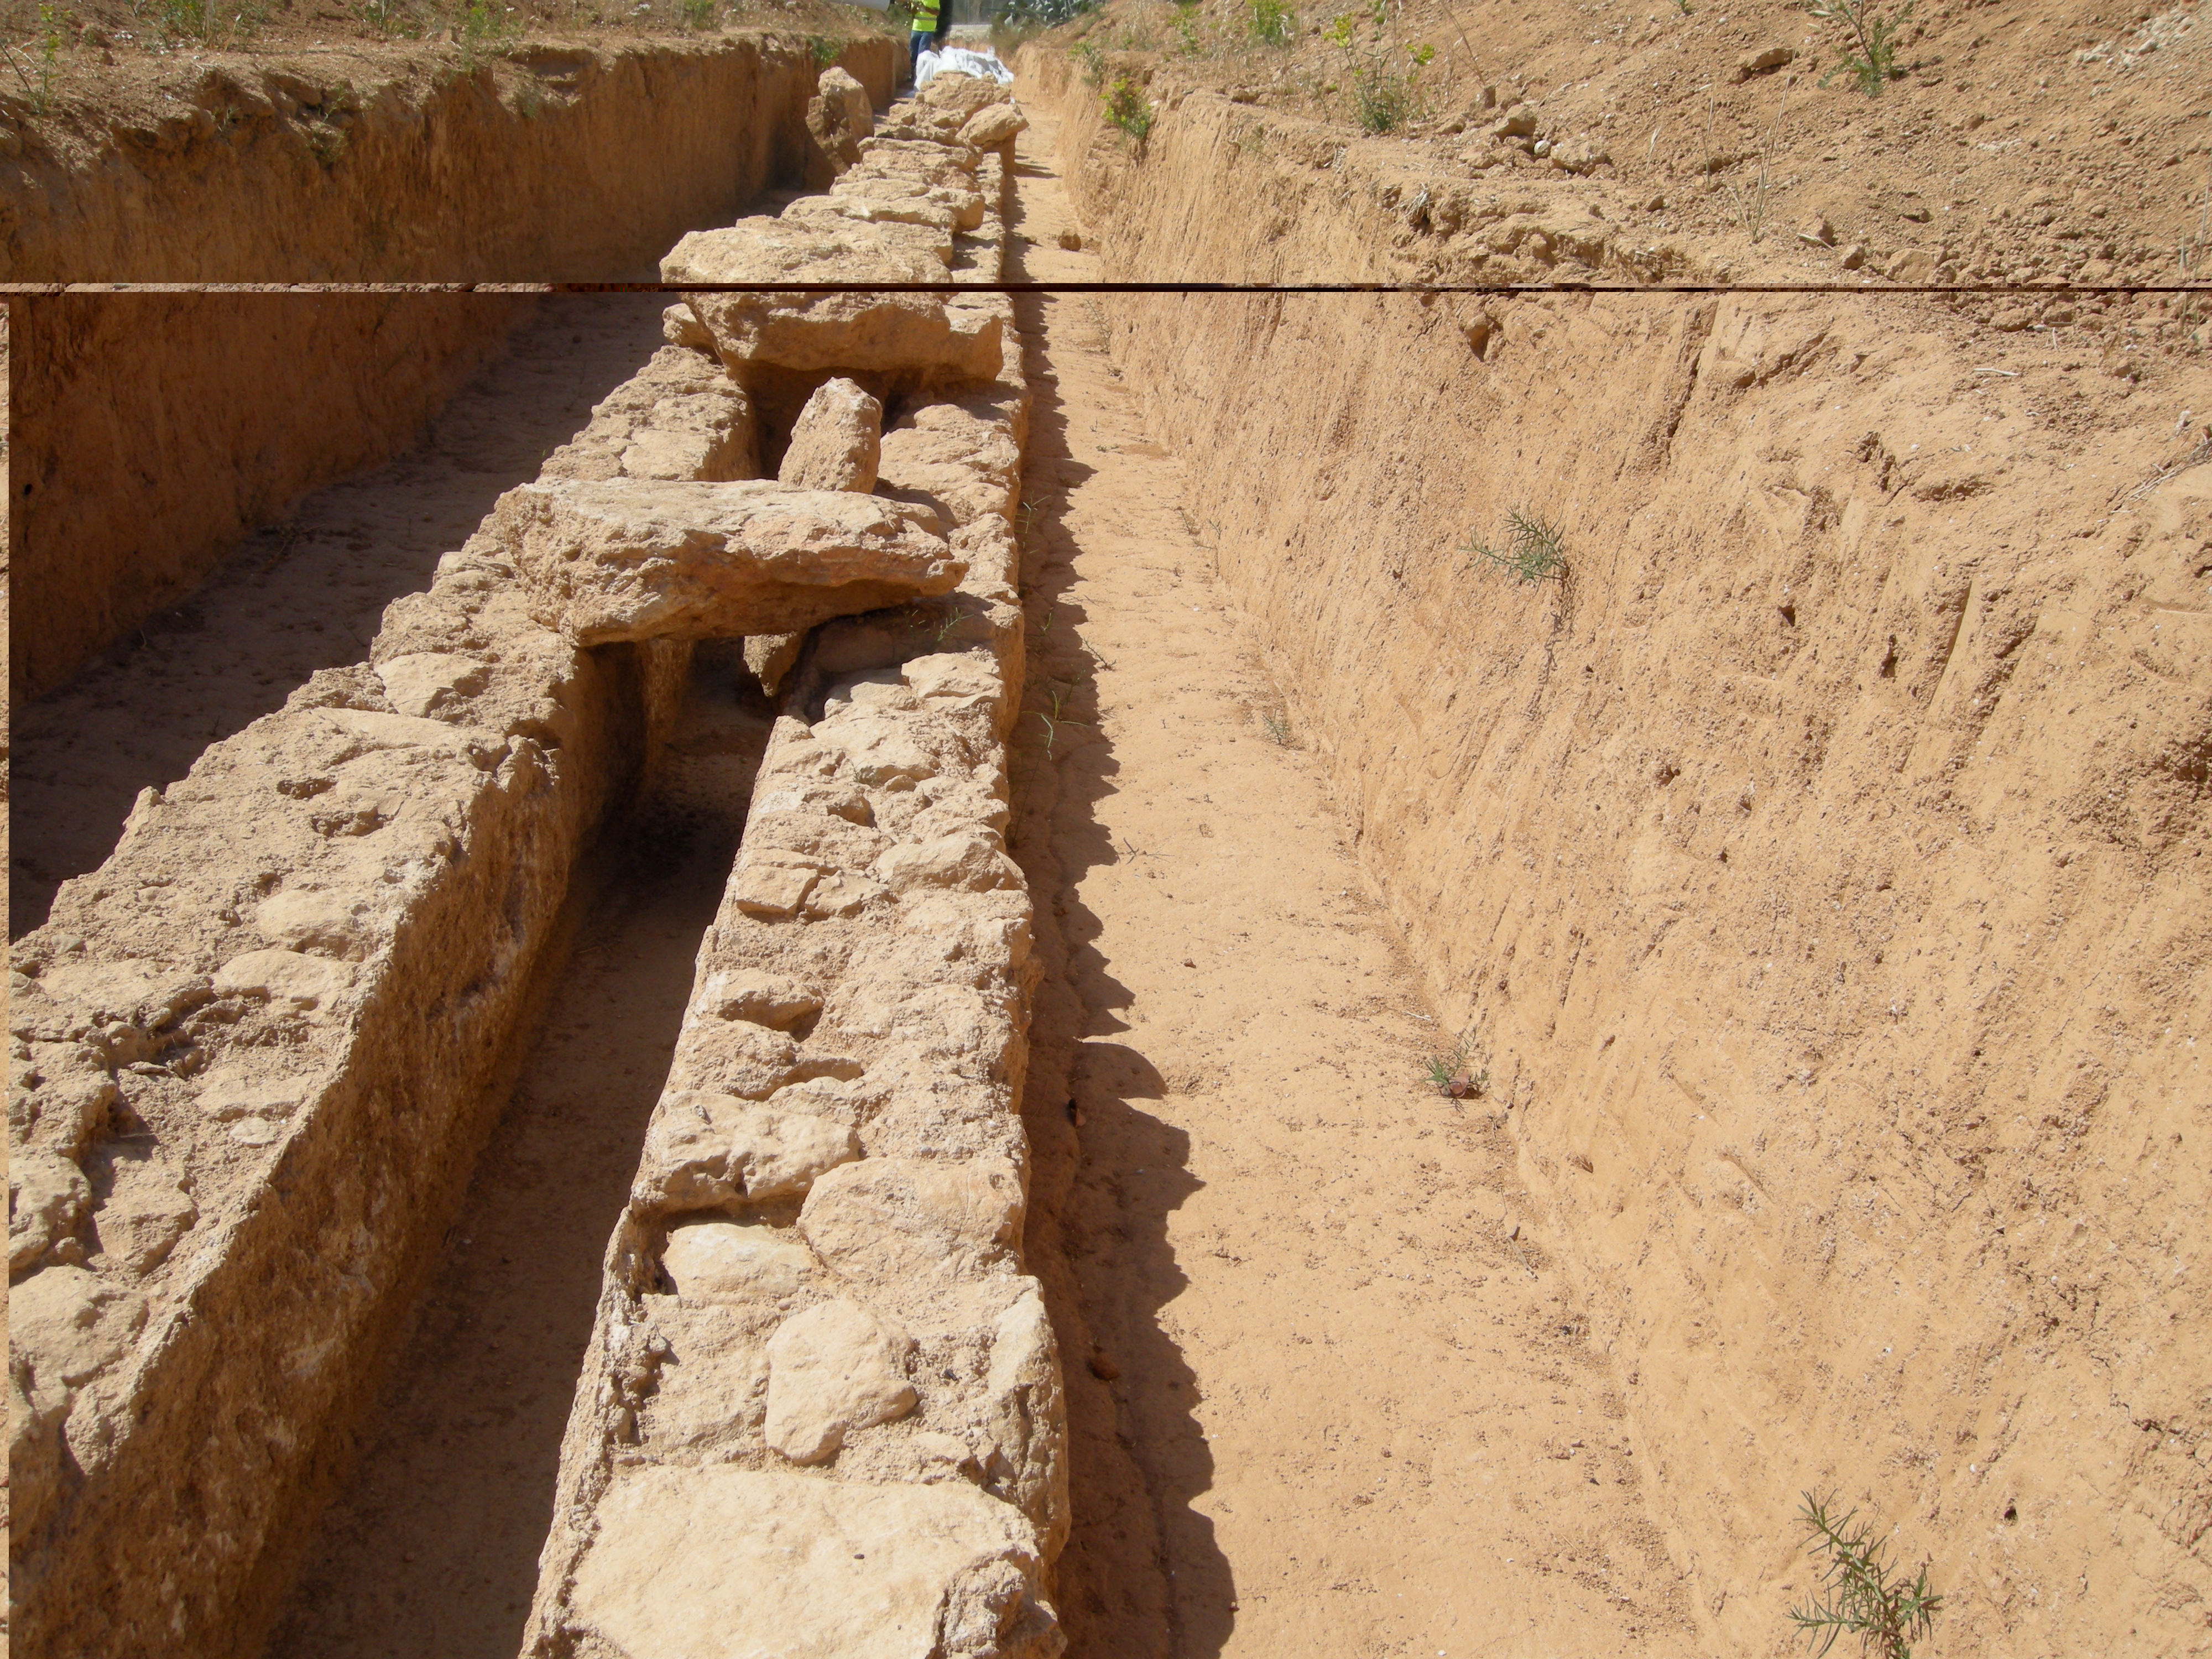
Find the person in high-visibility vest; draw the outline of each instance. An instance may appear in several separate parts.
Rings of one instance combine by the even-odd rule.
[[[913,0],[910,41],[910,75],[914,73],[922,52],[934,49],[941,41],[946,31],[948,21],[943,15],[944,0]]]

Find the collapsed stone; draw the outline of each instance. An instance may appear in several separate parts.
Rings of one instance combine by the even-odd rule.
[[[873,133],[873,109],[862,83],[842,69],[832,65],[818,77],[817,95],[809,101],[805,123],[811,143],[807,157],[805,182],[808,190],[819,189],[860,160],[860,142]]]
[[[779,482],[797,489],[869,492],[876,486],[879,459],[883,410],[881,404],[852,380],[840,377],[827,380],[811,395],[796,422],[779,472]]]
[[[877,290],[817,293],[777,289],[755,292],[687,293],[686,300],[733,374],[755,362],[799,370],[867,370],[886,373],[930,372],[969,379],[995,379],[1002,362],[1000,315],[987,306],[955,302],[942,294]],[[890,228],[849,218],[825,216],[800,219],[747,219],[729,228],[690,234],[662,260],[662,276],[670,283],[934,284],[946,281],[945,269],[929,250],[886,233]]]
[[[512,561],[527,589],[532,616],[580,646],[659,638],[696,639],[796,632],[830,619],[949,592],[965,572],[965,564],[934,532],[931,511],[852,492],[797,489],[767,480],[708,484],[624,479],[525,484],[502,495],[486,528],[489,538]]]

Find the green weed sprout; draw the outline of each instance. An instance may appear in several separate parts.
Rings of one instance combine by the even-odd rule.
[[[1809,1529],[1808,1551],[1826,1557],[1820,1587],[1806,1607],[1791,1608],[1789,1617],[1814,1645],[1814,1659],[1826,1655],[1840,1634],[1858,1635],[1863,1653],[1882,1659],[1911,1659],[1910,1641],[1928,1637],[1943,1598],[1929,1590],[1925,1565],[1910,1584],[1892,1578],[1892,1570],[1883,1558],[1887,1546],[1872,1522],[1855,1524],[1856,1510],[1835,1517],[1826,1502],[1808,1492],[1804,1494],[1801,1518]]]
[[[1873,10],[1873,0],[1807,0],[1808,12],[1818,21],[1844,24],[1850,31],[1858,49],[1856,53],[1846,52],[1820,79],[1824,88],[1838,76],[1850,75],[1859,90],[1872,97],[1880,96],[1887,82],[1902,74],[1895,66],[1896,36],[1912,15],[1917,0],[1909,0],[1893,18],[1885,18]]]

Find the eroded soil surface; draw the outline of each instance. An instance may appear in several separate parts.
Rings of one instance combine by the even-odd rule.
[[[1604,1355],[1586,1343],[1572,1297],[1529,1225],[1509,1141],[1488,1100],[1447,1100],[1424,1079],[1425,1057],[1451,1044],[1425,1010],[1340,835],[1338,814],[1176,500],[1182,483],[1116,381],[1091,302],[1073,295],[1029,302],[1036,410],[1025,491],[1031,688],[1019,738],[1016,855],[1027,867],[1052,969],[1038,996],[1027,1120],[1037,1158],[1030,1258],[1054,1291],[1074,1434],[1075,1533],[1060,1565],[1062,1612],[1077,1655],[1662,1654],[1693,1651],[1678,1579],[1640,1504],[1638,1460]],[[1024,137],[1021,228],[1031,277],[1086,279],[1096,262],[1055,246],[1068,220],[1045,130]]]

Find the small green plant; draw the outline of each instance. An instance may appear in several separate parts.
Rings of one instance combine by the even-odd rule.
[[[836,64],[844,50],[847,43],[843,40],[817,36],[811,38],[810,44],[815,63],[819,69],[826,69]],[[687,6],[694,0],[686,0]]]
[[[40,3],[36,9],[41,31],[40,56],[50,74],[58,64],[63,38],[61,29],[54,7],[48,3]]]
[[[1547,520],[1516,509],[1510,512],[1506,548],[1503,551],[1470,538],[1462,550],[1515,574],[1524,583],[1564,579],[1565,566],[1559,528]]]
[[[464,64],[472,67],[479,52],[500,41],[511,27],[510,9],[498,4],[496,0],[471,0],[457,18],[453,30],[461,47]]]
[[[1296,746],[1295,737],[1291,725],[1285,716],[1275,714],[1268,714],[1262,716],[1262,727],[1268,739],[1279,747],[1290,748]]]
[[[402,0],[362,0],[356,10],[363,22],[384,35],[413,35],[420,33],[419,25],[404,7]]]
[[[1429,1079],[1442,1094],[1455,1099],[1483,1096],[1490,1078],[1486,1068],[1477,1070],[1471,1066],[1474,1032],[1471,1029],[1461,1034],[1453,1048],[1445,1053],[1430,1055],[1426,1067]]]
[[[1856,1510],[1835,1517],[1827,1502],[1804,1492],[1801,1518],[1808,1529],[1808,1549],[1814,1556],[1826,1556],[1820,1588],[1808,1605],[1790,1609],[1790,1618],[1814,1644],[1814,1659],[1827,1654],[1840,1634],[1859,1636],[1863,1653],[1885,1659],[1911,1659],[1911,1641],[1928,1638],[1942,1598],[1929,1589],[1925,1563],[1910,1585],[1894,1578],[1884,1556],[1887,1546],[1872,1522],[1856,1523]]]
[[[1175,26],[1178,35],[1179,49],[1184,56],[1194,57],[1202,56],[1207,48],[1200,35],[1200,26],[1203,21],[1202,12],[1196,0],[1189,0],[1189,4],[1177,1]]]
[[[1127,76],[1118,76],[1103,100],[1106,121],[1142,145],[1147,139],[1155,120],[1155,110],[1139,86]]]
[[[1296,35],[1297,20],[1294,11],[1282,0],[1249,0],[1248,32],[1254,40],[1268,46],[1287,46]]]
[[[1364,131],[1378,135],[1393,131],[1418,118],[1423,109],[1418,77],[1433,59],[1434,48],[1425,44],[1404,48],[1404,65],[1389,41],[1389,0],[1375,0],[1368,9],[1370,24],[1366,46],[1360,46],[1358,13],[1339,14],[1322,38],[1346,52],[1349,60],[1348,76],[1355,119]]]
[[[716,21],[719,9],[718,0],[679,0],[678,10],[681,20],[687,27],[702,31],[711,28]]]
[[[1052,704],[1052,713],[1048,715],[1039,710],[1031,711],[1046,726],[1046,752],[1048,759],[1052,758],[1059,731],[1063,726],[1086,726],[1088,723],[1064,718],[1061,712],[1066,693],[1054,688],[1049,694]]]
[[[1820,84],[1825,87],[1839,76],[1850,75],[1859,90],[1871,97],[1879,96],[1887,82],[1903,74],[1895,65],[1897,36],[1912,15],[1917,0],[1908,0],[1893,19],[1874,11],[1874,0],[1806,0],[1808,11],[1819,21],[1843,24],[1850,30],[1857,52],[1847,52],[1821,78]]]
[[[1412,66],[1401,73],[1395,70],[1384,54],[1377,52],[1365,63],[1355,64],[1352,71],[1352,88],[1355,118],[1364,132],[1378,135],[1393,131],[1418,118],[1423,106],[1418,87],[1419,72],[1433,58],[1433,47],[1424,45],[1406,49]]]
[[[27,100],[33,113],[43,114],[47,111],[51,99],[52,72],[51,69],[41,69],[34,81],[25,61],[19,59],[14,49],[0,42],[0,53],[4,53],[9,64],[23,87]]]
[[[1108,67],[1104,52],[1097,44],[1090,41],[1081,41],[1068,48],[1069,58],[1080,66],[1085,83],[1094,88],[1101,87]]]

